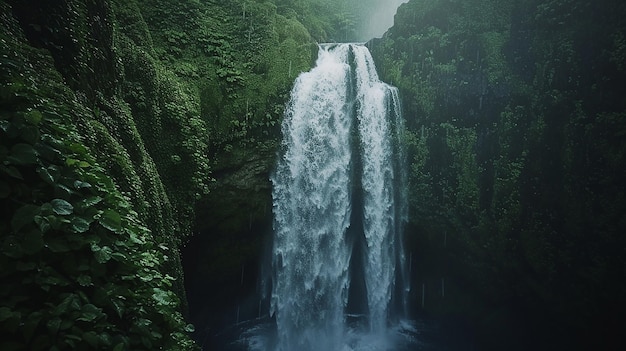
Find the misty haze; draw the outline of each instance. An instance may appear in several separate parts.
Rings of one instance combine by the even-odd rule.
[[[365,18],[368,18],[368,22],[363,24],[359,33],[361,38],[366,41],[375,38],[380,38],[393,24],[393,20],[397,9],[400,5],[409,1],[410,0],[378,0],[376,4]]]

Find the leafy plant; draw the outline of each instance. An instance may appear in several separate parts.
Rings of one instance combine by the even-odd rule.
[[[0,63],[1,87],[0,144],[0,204],[4,210],[0,216],[0,278],[3,288],[0,292],[0,334],[4,350],[33,350],[92,349],[115,350],[163,348],[168,349],[193,349],[193,344],[186,334],[193,329],[185,323],[179,311],[180,299],[171,291],[174,278],[160,272],[167,260],[169,247],[157,242],[104,169],[100,167],[74,126],[87,111],[61,82],[45,52],[25,45],[15,21],[3,21],[0,44],[5,55]]]

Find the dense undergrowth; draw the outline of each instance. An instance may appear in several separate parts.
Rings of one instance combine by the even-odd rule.
[[[174,278],[163,271],[163,265],[175,258],[174,247],[154,236],[133,206],[130,197],[121,193],[106,169],[100,165],[85,139],[96,135],[81,133],[86,124],[93,123],[94,112],[64,84],[61,76],[56,72],[52,58],[46,51],[25,45],[25,37],[3,3],[0,72],[3,84],[0,90],[2,111],[0,119],[1,160],[0,175],[0,199],[2,203],[0,273],[2,281],[0,321],[3,350],[35,350],[92,349],[115,350],[165,348],[190,349],[192,345],[185,330],[193,328],[186,325],[180,312],[180,299],[172,290]]]
[[[355,33],[345,6],[328,1],[298,2],[268,1],[60,0],[27,2],[10,0],[1,2],[1,37],[2,111],[0,129],[0,201],[2,205],[0,247],[1,283],[0,328],[3,350],[86,349],[195,349],[188,335],[194,329],[182,318],[187,309],[179,251],[196,229],[209,226],[212,219],[233,215],[232,223],[247,222],[248,216],[238,206],[260,206],[266,190],[228,202],[234,191],[211,177],[211,167],[221,177],[251,157],[272,158],[279,139],[279,123],[290,86],[298,73],[311,67],[316,41],[328,41],[332,35]],[[263,188],[268,179],[254,175],[243,182],[243,187]],[[264,160],[256,167],[262,176],[268,172],[272,162]],[[222,237],[214,235],[215,250],[222,250]]]
[[[371,43],[382,77],[400,88],[409,131],[407,138],[412,153],[410,190],[412,230],[407,234],[416,257],[415,280],[425,285],[429,299],[423,311],[443,316],[466,316],[486,346],[495,349],[608,349],[624,325],[625,263],[626,199],[624,179],[626,121],[624,56],[626,28],[624,3],[614,1],[593,2],[572,0],[536,1],[474,1],[430,0],[409,2],[399,8],[395,24],[382,40]]]

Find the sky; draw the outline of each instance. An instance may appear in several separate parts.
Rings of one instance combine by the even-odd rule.
[[[376,6],[370,13],[369,23],[365,25],[360,34],[366,40],[380,37],[392,26],[395,13],[400,4],[408,2],[410,0],[378,0]]]

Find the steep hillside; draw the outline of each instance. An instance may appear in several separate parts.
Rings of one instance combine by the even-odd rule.
[[[120,97],[117,83],[122,79],[113,45],[112,11],[105,3],[49,2],[36,6],[32,3],[2,3],[2,127],[0,131],[2,143],[1,199],[3,211],[0,223],[2,295],[0,326],[3,349],[9,350],[162,348],[194,349],[187,333],[192,327],[186,325],[181,314],[182,288],[181,271],[176,248],[185,232],[174,218],[175,207],[171,203],[152,157],[146,152],[128,105]]]
[[[2,286],[0,316],[1,349],[194,349],[188,333],[194,330],[183,318],[187,311],[180,251],[192,237],[204,243],[191,257],[209,257],[226,272],[241,267],[240,240],[233,245],[227,233],[237,234],[252,221],[267,221],[268,178],[278,141],[281,112],[295,75],[311,66],[315,38],[320,41],[337,30],[335,20],[342,11],[299,14],[296,4],[267,1],[196,1],[122,0],[20,1],[1,1],[1,34],[2,114],[0,120],[0,200],[3,209],[0,225],[0,259]],[[189,269],[190,280],[196,279],[193,272],[207,269],[200,261]],[[226,247],[231,260],[212,253]],[[245,241],[257,240],[248,236],[238,238]],[[215,290],[220,279],[210,281]]]
[[[421,304],[421,291],[415,292],[415,310],[446,317],[462,316],[488,349],[609,349],[624,326],[626,219],[625,175],[626,91],[625,53],[626,7],[620,1],[491,1],[413,0],[399,8],[394,27],[381,40],[370,43],[383,77],[400,88],[409,130],[407,141],[411,149],[411,231],[407,235],[413,249],[415,286],[425,289],[425,303]]]

